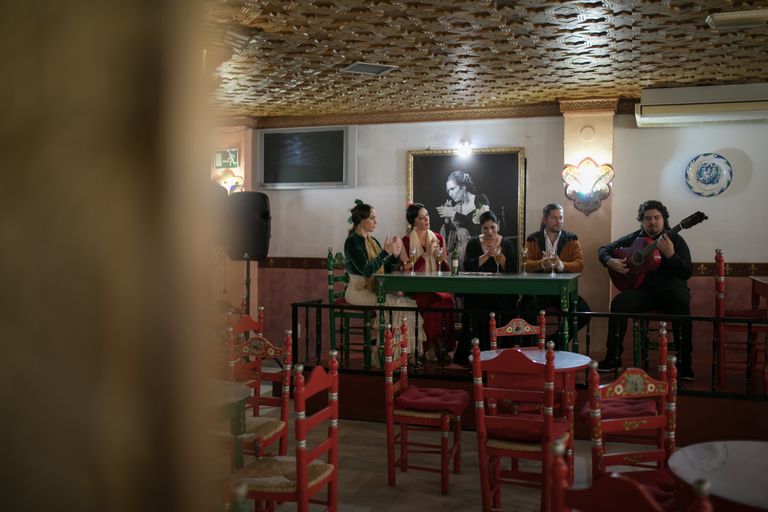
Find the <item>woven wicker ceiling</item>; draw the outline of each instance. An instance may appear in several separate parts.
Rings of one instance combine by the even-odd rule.
[[[206,20],[210,28],[223,28],[250,38],[241,50],[225,51],[223,46],[207,54],[218,58],[209,70],[216,82],[212,98],[219,113],[231,115],[270,116],[302,116],[496,107],[554,101],[560,98],[639,98],[642,88],[768,82],[768,26],[734,31],[711,30],[704,19],[711,13],[768,8],[768,0],[750,2],[702,0],[683,1],[675,0],[649,1],[627,0],[585,2],[433,0],[402,1],[326,0],[225,0],[206,4]],[[397,70],[379,77],[341,73],[342,69],[357,61],[398,66]]]

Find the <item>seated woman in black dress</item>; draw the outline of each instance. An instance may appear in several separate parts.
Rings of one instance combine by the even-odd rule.
[[[486,211],[480,217],[481,235],[471,238],[467,244],[464,262],[464,272],[517,273],[514,243],[498,234],[498,219],[492,211]],[[481,350],[490,350],[490,342],[489,313],[494,310],[499,327],[509,321],[498,312],[507,310],[512,311],[516,308],[516,295],[471,294],[465,296],[465,308],[469,310],[475,309],[483,311],[479,313],[465,313],[462,318],[462,338],[454,356],[456,362],[467,362],[471,348],[471,339],[479,338]]]

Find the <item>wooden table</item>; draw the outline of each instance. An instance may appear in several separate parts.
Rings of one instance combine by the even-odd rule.
[[[407,272],[394,272],[392,273],[375,275],[378,283],[378,301],[381,306],[386,302],[386,293],[390,291],[415,292],[437,292],[479,294],[508,294],[555,295],[560,297],[562,311],[575,311],[578,300],[578,273],[560,273],[553,277],[543,273],[517,274],[498,274],[478,272],[462,272],[455,277],[444,271],[441,277],[437,272],[417,272],[414,276]],[[570,331],[574,333],[571,350],[578,353],[577,319],[573,316]],[[564,320],[562,329],[567,348],[569,338],[569,322]],[[380,315],[380,329],[382,329],[382,340],[385,322],[383,310]]]
[[[576,371],[587,367],[591,359],[587,356],[573,352],[554,350],[555,377],[554,388],[564,390],[564,400],[562,401],[563,413],[570,421],[572,432],[574,427],[575,387],[575,377]],[[535,363],[546,364],[546,351],[533,348],[519,349],[530,359]],[[518,350],[513,348],[481,351],[481,361],[490,361],[506,350]],[[514,374],[507,374],[502,377],[495,373],[494,378],[504,378],[503,383],[497,380],[492,383],[499,386],[514,385],[522,385],[514,380]]]
[[[209,403],[215,413],[214,423],[228,419],[231,423],[231,433],[234,437],[235,451],[235,459],[234,464],[236,469],[242,468],[244,464],[242,448],[242,439],[245,432],[245,412],[247,399],[251,396],[251,388],[243,384],[224,380],[211,380]]]
[[[710,496],[714,510],[768,510],[768,442],[760,441],[719,441],[696,444],[678,449],[668,460],[669,467],[676,478],[689,485],[700,479],[706,479],[711,483]],[[681,500],[685,503],[689,497]]]

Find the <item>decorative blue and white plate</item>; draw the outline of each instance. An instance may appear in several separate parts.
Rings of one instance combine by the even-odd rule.
[[[724,192],[728,187],[732,180],[732,169],[730,164],[723,156],[713,153],[705,153],[696,157],[689,163],[685,173],[686,181],[689,188],[696,194],[705,197],[710,197],[718,195]]]

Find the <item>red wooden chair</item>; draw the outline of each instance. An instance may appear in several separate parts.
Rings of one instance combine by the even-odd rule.
[[[261,511],[261,501],[266,502],[268,511],[274,511],[275,502],[296,502],[300,512],[308,512],[310,503],[323,505],[325,511],[337,511],[338,460],[338,371],[337,351],[330,351],[329,373],[317,365],[306,380],[303,375],[304,365],[296,365],[294,383],[295,429],[296,445],[295,456],[258,457],[254,462],[235,472],[230,478],[234,487],[247,486],[246,498],[256,500],[256,512]],[[307,401],[312,397],[327,396],[327,404],[312,415],[307,412]],[[319,428],[327,422],[327,436],[312,432],[315,428]],[[316,498],[316,494],[327,486],[327,492],[324,499]],[[314,441],[308,443],[308,437]]]
[[[766,391],[768,395],[768,345],[765,339],[766,325],[752,325],[748,330],[748,324],[735,322],[718,322],[716,326],[717,342],[717,381],[719,386],[725,386],[726,370],[740,370],[748,373],[750,381],[752,373],[763,372],[766,383]],[[759,302],[753,303],[751,309],[725,309],[725,273],[723,253],[722,249],[716,249],[716,278],[715,282],[716,292],[716,316],[720,317],[764,319],[768,318],[768,312],[764,309],[758,309]],[[726,332],[748,333],[742,340],[725,340]],[[744,359],[728,361],[726,356],[729,352],[743,355]],[[758,359],[761,352],[763,356],[762,362]],[[762,333],[763,341],[757,339]]]
[[[609,399],[601,401],[601,418],[606,419],[620,419],[631,420],[639,415],[654,414],[657,410],[656,400],[652,398],[638,398],[634,399]],[[610,434],[610,440],[622,442],[648,444],[656,444],[658,448],[663,448],[664,444],[663,432],[651,430],[644,431],[627,431]],[[657,369],[659,382],[667,382],[667,365],[668,359],[666,322],[661,321],[660,325],[658,343],[658,362]],[[580,422],[591,426],[591,405],[589,400],[583,406],[579,414]],[[660,410],[664,411],[666,397],[661,397]],[[608,439],[604,435],[601,443],[605,444]]]
[[[522,349],[531,348],[545,350],[545,311],[541,310],[537,319],[539,325],[535,327],[531,325],[521,318],[511,320],[505,327],[496,327],[495,313],[490,313],[490,341],[491,350],[497,349],[497,341],[499,336],[518,336],[537,335],[539,344],[535,347],[525,347]],[[511,402],[503,401],[502,403],[514,414],[522,412],[537,411],[541,412],[543,405],[543,388],[540,387],[535,391],[542,397],[533,403]],[[556,390],[555,395],[555,407],[560,408],[562,399],[564,394],[563,390]]]
[[[677,375],[674,356],[669,356],[665,381],[652,379],[642,370],[633,367],[625,370],[615,382],[601,386],[596,361],[591,361],[589,367],[590,408],[589,413],[591,425],[592,453],[592,479],[594,483],[606,472],[608,467],[618,465],[663,469],[675,446]],[[617,433],[624,435],[635,433],[646,435],[652,431],[657,439],[655,448],[646,450],[606,454],[606,435]]]
[[[420,388],[409,385],[408,377],[407,327],[405,321],[400,328],[401,334],[399,343],[400,353],[397,359],[392,358],[395,344],[390,325],[385,332],[385,398],[387,429],[388,486],[396,486],[396,467],[405,473],[408,469],[441,473],[441,494],[449,494],[449,467],[453,460],[453,472],[458,475],[461,471],[461,414],[469,404],[469,394],[462,390],[435,388]],[[409,464],[409,454],[440,454],[440,468],[417,466]],[[411,432],[439,432],[441,436],[440,443],[417,442],[408,438]],[[395,383],[394,374],[399,369],[399,379]],[[396,448],[399,444],[400,456],[396,458]],[[453,444],[448,441],[452,432]],[[401,427],[396,433],[396,423]]]
[[[533,326],[521,318],[513,319],[506,325],[502,327],[497,327],[494,311],[490,313],[490,347],[493,351],[498,348],[498,336],[520,336],[537,335],[538,339],[538,348],[544,351],[545,345],[545,320],[543,309],[538,316],[538,326]]]
[[[546,364],[535,363],[520,349],[508,349],[500,352],[496,357],[483,361],[478,340],[474,339],[473,344],[472,362],[479,462],[483,512],[501,507],[501,484],[541,488],[541,511],[549,511],[550,491],[550,443],[557,438],[572,449],[573,438],[570,421],[566,418],[554,418],[554,342],[547,343]],[[543,413],[525,413],[514,415],[500,410],[496,403],[503,401],[519,401],[530,403],[543,399]],[[514,389],[493,387],[493,373],[514,374],[516,378],[522,379],[527,389]],[[519,470],[519,460],[541,461],[542,469],[540,473]],[[502,458],[511,458],[511,469],[501,469]],[[544,393],[530,390],[537,382]]]
[[[563,456],[565,449],[564,444],[554,441],[551,451],[553,455],[552,472],[552,512],[571,512],[572,508],[584,512],[614,512],[618,510],[625,512],[664,512],[665,508],[660,505],[646,487],[620,473],[614,473],[594,483],[592,487],[584,489],[569,488],[567,475],[569,470]],[[689,512],[713,512],[709,500],[709,483],[703,480],[696,483],[694,490],[696,497]]]
[[[290,385],[292,358],[292,344],[291,331],[287,330],[283,348],[277,348],[261,336],[256,336],[232,347],[231,351],[235,357],[230,359],[230,378],[245,384],[254,390],[252,397],[248,399],[247,406],[252,414],[246,413],[246,433],[242,439],[243,453],[257,457],[264,456],[267,447],[279,440],[279,455],[287,455],[287,440],[290,403]],[[263,365],[264,359],[275,359],[281,361],[282,371],[266,371]],[[217,434],[220,438],[229,438],[229,424],[223,423],[217,427]],[[245,315],[246,321],[240,320],[235,329],[250,329],[253,321]],[[281,383],[281,397],[273,397],[273,383]],[[277,418],[264,415],[272,408],[277,408],[280,414]],[[227,439],[234,453],[234,441]],[[244,363],[243,356],[249,357],[250,361]],[[264,384],[266,389],[261,392]],[[241,341],[245,338],[237,337]]]

